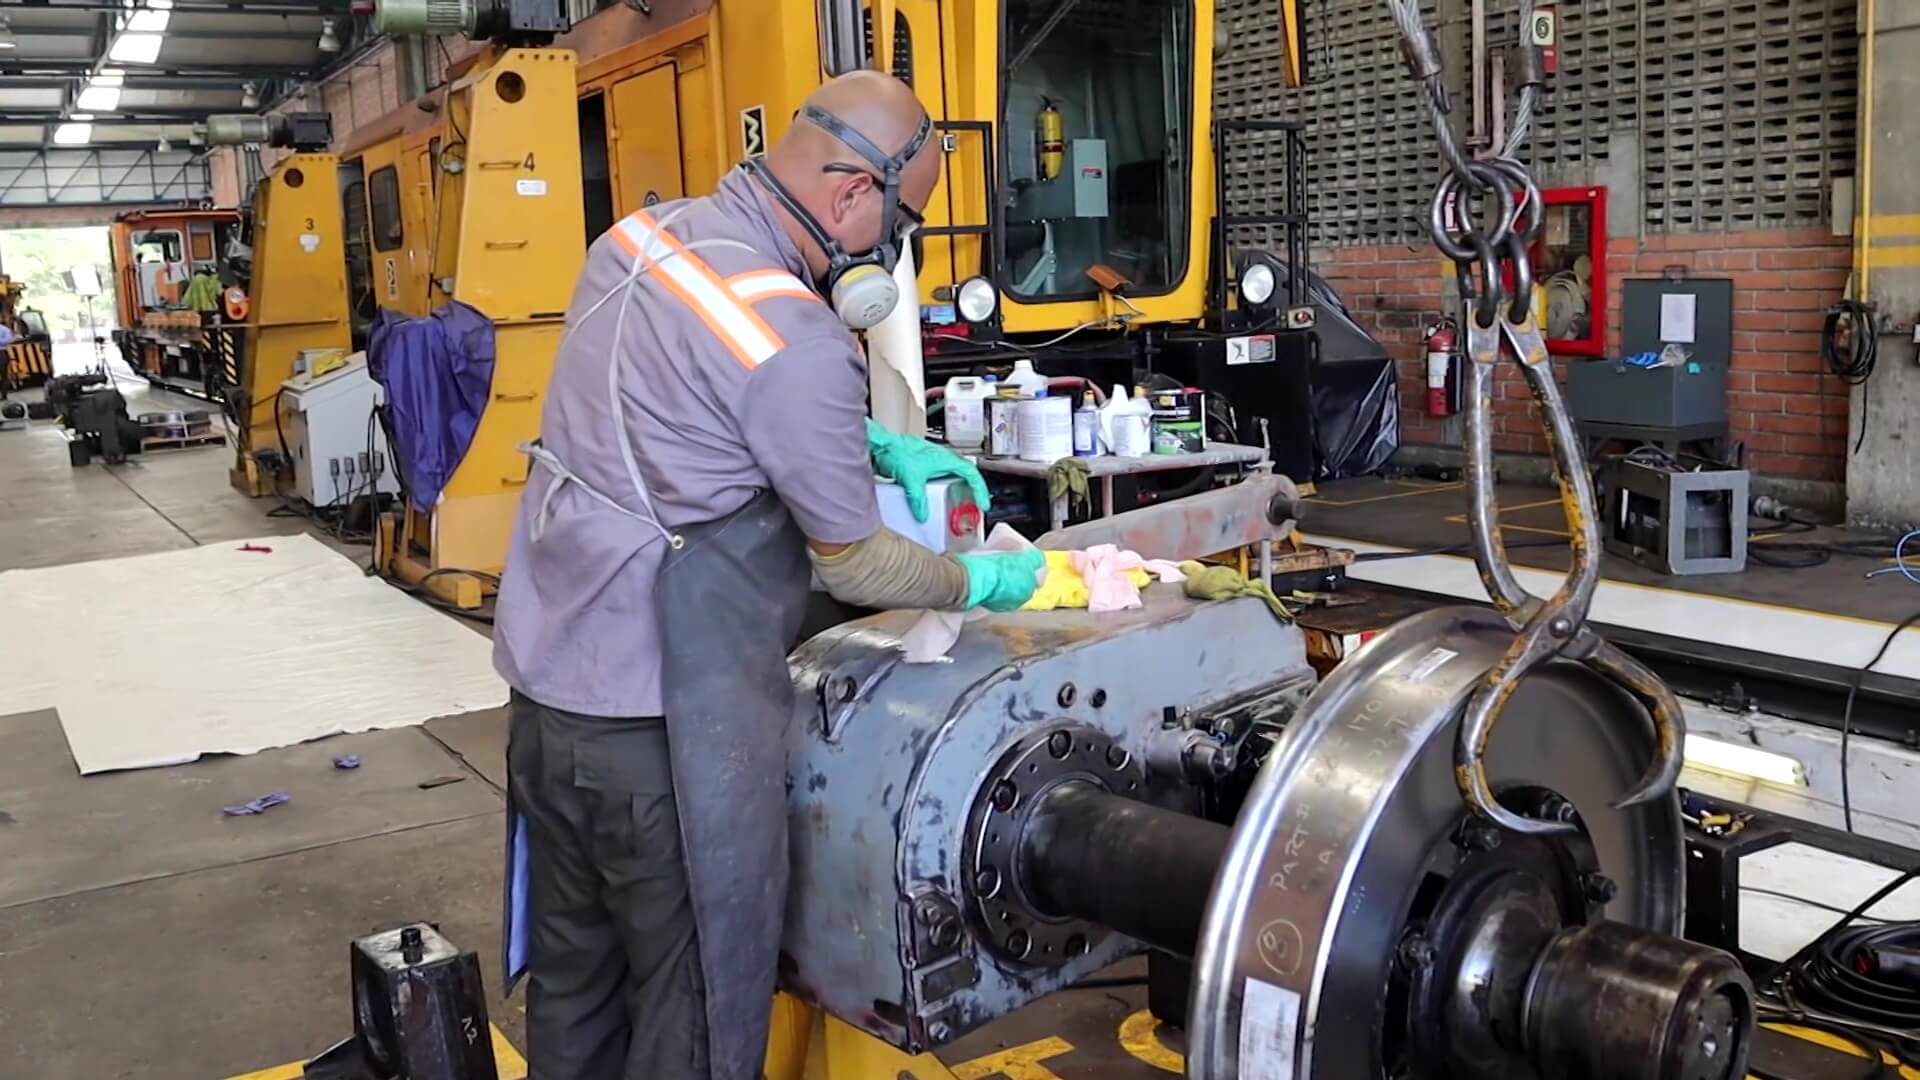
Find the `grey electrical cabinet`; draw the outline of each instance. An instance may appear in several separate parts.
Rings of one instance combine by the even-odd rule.
[[[1615,359],[1570,362],[1568,393],[1576,422],[1660,429],[1694,429],[1727,424],[1727,379],[1731,350],[1732,282],[1725,279],[1690,279],[1686,280],[1628,280],[1623,287],[1622,356],[1659,352],[1674,343],[1692,353],[1687,363],[1672,367],[1640,368]]]
[[[1027,189],[1021,201],[1019,216],[1032,220],[1063,220],[1073,218],[1106,218],[1109,214],[1107,143],[1101,139],[1074,139],[1067,142],[1063,169],[1053,180],[1036,182]]]

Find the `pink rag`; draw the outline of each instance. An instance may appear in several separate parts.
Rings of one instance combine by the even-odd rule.
[[[1082,578],[1088,590],[1090,612],[1118,611],[1142,606],[1139,589],[1130,573],[1144,569],[1164,582],[1180,582],[1186,578],[1174,562],[1163,560],[1147,560],[1135,552],[1121,549],[1112,544],[1103,544],[1071,553],[1071,563]]]

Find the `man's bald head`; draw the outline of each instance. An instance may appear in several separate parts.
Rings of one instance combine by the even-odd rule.
[[[884,189],[882,174],[863,155],[820,126],[799,116],[766,157],[765,167],[842,247],[853,254],[870,250],[883,241]],[[927,115],[909,85],[877,70],[858,70],[834,78],[811,93],[803,104],[834,116],[890,156],[904,151]],[[902,172],[898,199],[917,214],[924,210],[938,178],[939,159],[929,138]],[[826,257],[795,222],[788,221],[788,231],[801,248],[815,276],[826,271]]]

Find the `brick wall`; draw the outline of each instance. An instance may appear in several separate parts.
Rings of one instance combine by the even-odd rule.
[[[1620,352],[1621,282],[1628,278],[1658,278],[1671,266],[1687,276],[1730,278],[1734,286],[1733,340],[1728,407],[1732,438],[1745,446],[1747,466],[1764,475],[1831,481],[1844,479],[1849,389],[1826,371],[1818,350],[1825,309],[1840,298],[1847,282],[1851,258],[1849,243],[1824,229],[1786,229],[1717,233],[1675,233],[1609,241],[1608,351]],[[1316,253],[1316,268],[1340,293],[1358,322],[1382,341],[1399,366],[1404,442],[1416,444],[1452,443],[1447,423],[1426,415],[1423,333],[1446,306],[1452,268],[1428,249],[1398,246],[1336,249]],[[1494,444],[1502,452],[1540,454],[1546,447],[1523,378],[1507,367],[1496,381]],[[1582,360],[1557,360],[1563,379],[1565,365]]]

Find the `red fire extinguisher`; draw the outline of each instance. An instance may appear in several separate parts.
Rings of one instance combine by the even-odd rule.
[[[1445,319],[1429,328],[1425,340],[1427,388],[1427,411],[1430,416],[1443,418],[1452,414],[1447,387],[1450,363],[1457,339],[1457,326],[1451,318]]]

